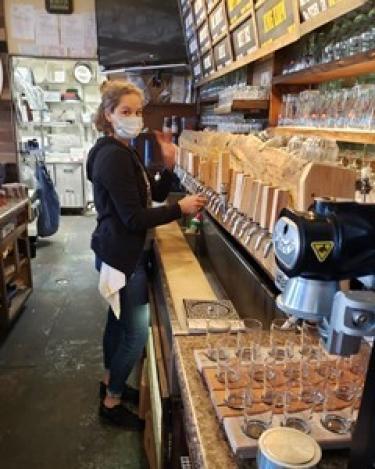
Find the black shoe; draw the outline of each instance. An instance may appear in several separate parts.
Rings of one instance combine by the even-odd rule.
[[[139,404],[139,392],[138,390],[127,385],[125,385],[125,388],[121,396],[121,400],[127,402],[131,403],[136,406],[140,405]],[[105,398],[106,394],[107,387],[104,382],[100,382],[100,399],[102,400]]]
[[[101,402],[99,409],[99,416],[108,423],[114,425],[118,426],[130,431],[141,431],[144,429],[145,423],[143,420],[139,419],[139,417],[125,408],[120,404],[117,405],[112,408],[108,408]]]

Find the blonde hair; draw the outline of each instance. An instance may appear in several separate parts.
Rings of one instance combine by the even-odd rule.
[[[94,121],[96,127],[99,132],[104,132],[105,134],[109,134],[113,133],[113,128],[111,123],[107,119],[105,113],[112,113],[119,103],[123,95],[135,94],[139,96],[143,104],[144,100],[144,96],[143,91],[131,82],[120,80],[114,80],[103,82],[100,88],[101,94],[101,102],[96,113]]]

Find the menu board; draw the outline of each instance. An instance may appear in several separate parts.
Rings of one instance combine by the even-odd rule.
[[[193,6],[196,24],[198,28],[204,21],[206,17],[206,13],[204,0],[195,0]]]
[[[249,0],[226,0],[227,2],[227,7],[230,23],[234,23],[236,21],[242,16],[246,14],[247,12],[251,10],[252,6],[252,2]]]
[[[200,48],[201,54],[202,54],[207,51],[210,47],[210,36],[209,32],[208,25],[207,23],[204,23],[200,29],[198,31],[198,41]]]
[[[212,12],[209,16],[209,21],[212,40],[214,40],[222,34],[227,30],[226,14],[225,9],[225,4],[223,0],[219,4]]]
[[[228,65],[232,62],[232,57],[230,39],[227,37],[214,46],[214,54],[215,62],[217,70],[219,70],[224,67]]]
[[[191,9],[189,9],[187,13],[184,17],[183,19],[184,25],[185,26],[186,38],[188,39],[193,35],[194,31],[194,19],[193,14]]]
[[[256,20],[260,44],[262,46],[290,32],[295,28],[293,8],[293,0],[267,0],[256,12]]]
[[[213,56],[211,49],[209,52],[205,54],[202,58],[203,70],[203,76],[206,77],[208,76],[215,71]]]
[[[237,60],[247,55],[256,49],[256,43],[254,30],[254,26],[252,18],[250,18],[233,31],[232,35],[234,54],[236,60]]]

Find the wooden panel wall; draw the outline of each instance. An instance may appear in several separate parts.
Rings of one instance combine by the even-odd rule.
[[[5,26],[4,4],[3,0],[0,0],[0,57],[4,70],[4,84],[3,91],[0,97],[0,163],[12,163],[16,164],[17,160],[16,151],[16,141],[13,122],[12,121],[12,107],[10,87],[9,78],[8,59]]]

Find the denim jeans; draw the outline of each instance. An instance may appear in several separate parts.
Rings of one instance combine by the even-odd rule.
[[[127,281],[126,285],[120,291],[120,304],[121,308],[120,319],[117,319],[111,308],[109,308],[107,322],[104,334],[103,341],[104,363],[105,369],[109,371],[110,375],[108,390],[109,395],[118,397],[122,394],[127,378],[135,365],[140,358],[148,339],[149,317],[147,274],[147,267],[149,259],[149,252],[144,252],[136,267],[135,271]]]

